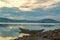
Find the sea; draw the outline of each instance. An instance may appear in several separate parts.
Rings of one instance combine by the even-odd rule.
[[[39,30],[44,29],[44,31],[54,30],[55,29],[59,29],[60,27],[60,23],[0,23],[0,39],[3,40],[7,40],[18,37],[21,33],[18,33],[22,31],[19,29],[21,27],[25,29],[32,30]]]

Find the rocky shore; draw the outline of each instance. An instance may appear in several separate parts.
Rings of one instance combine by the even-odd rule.
[[[35,34],[31,34],[28,36],[24,35],[23,37],[19,37],[13,40],[60,40],[60,29],[54,29],[56,30],[51,30],[43,32],[39,32]]]

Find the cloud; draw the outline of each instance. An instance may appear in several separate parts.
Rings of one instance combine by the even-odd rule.
[[[24,20],[25,19],[24,15],[22,16],[14,16],[10,14],[5,14],[6,18],[18,20]]]
[[[13,19],[14,17],[14,16],[8,13],[9,14],[5,14],[4,16],[10,18],[8,19]]]
[[[18,10],[20,9],[15,8],[11,8],[3,7],[5,8],[0,8],[0,17],[9,18],[9,19],[20,20],[39,20],[43,18],[50,18],[56,19],[60,19],[58,16],[59,14],[60,16],[60,8],[59,7],[53,8],[49,10],[50,9],[46,10],[45,10],[41,8],[39,8],[32,12],[22,12]],[[54,17],[55,18],[53,18],[53,17]]]
[[[60,19],[60,15],[47,15],[45,16],[35,16],[37,17],[32,16],[25,19],[30,20],[36,20],[47,19],[51,19],[60,20],[59,17]]]
[[[40,5],[44,8],[51,8],[56,7],[56,3],[58,6],[57,2],[58,4],[60,1],[60,0],[49,0],[45,2]]]
[[[46,1],[42,0],[0,0],[0,8],[5,7],[15,7],[22,11],[32,11],[33,9],[40,8],[44,8],[44,9],[56,7],[56,4],[60,2],[60,0],[44,0]]]
[[[60,14],[50,15],[45,14],[47,15],[38,16],[40,15],[36,16],[32,16],[30,15],[31,16],[24,15],[20,16],[22,15],[18,16],[14,16],[10,14],[5,14],[4,16],[7,18],[15,20],[39,20],[48,18],[53,19],[60,20]],[[48,13],[50,14],[49,11]],[[54,14],[54,13],[53,12],[53,14]]]

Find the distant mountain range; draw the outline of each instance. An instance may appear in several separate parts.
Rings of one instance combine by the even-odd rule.
[[[16,20],[5,18],[0,18],[0,22],[15,22],[26,23],[60,23],[60,21],[59,21],[52,19],[48,19],[36,20]]]

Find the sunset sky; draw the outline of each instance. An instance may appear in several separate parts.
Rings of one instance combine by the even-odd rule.
[[[60,0],[0,0],[0,17],[12,19],[21,20],[37,20],[49,18],[59,20],[60,22]]]

